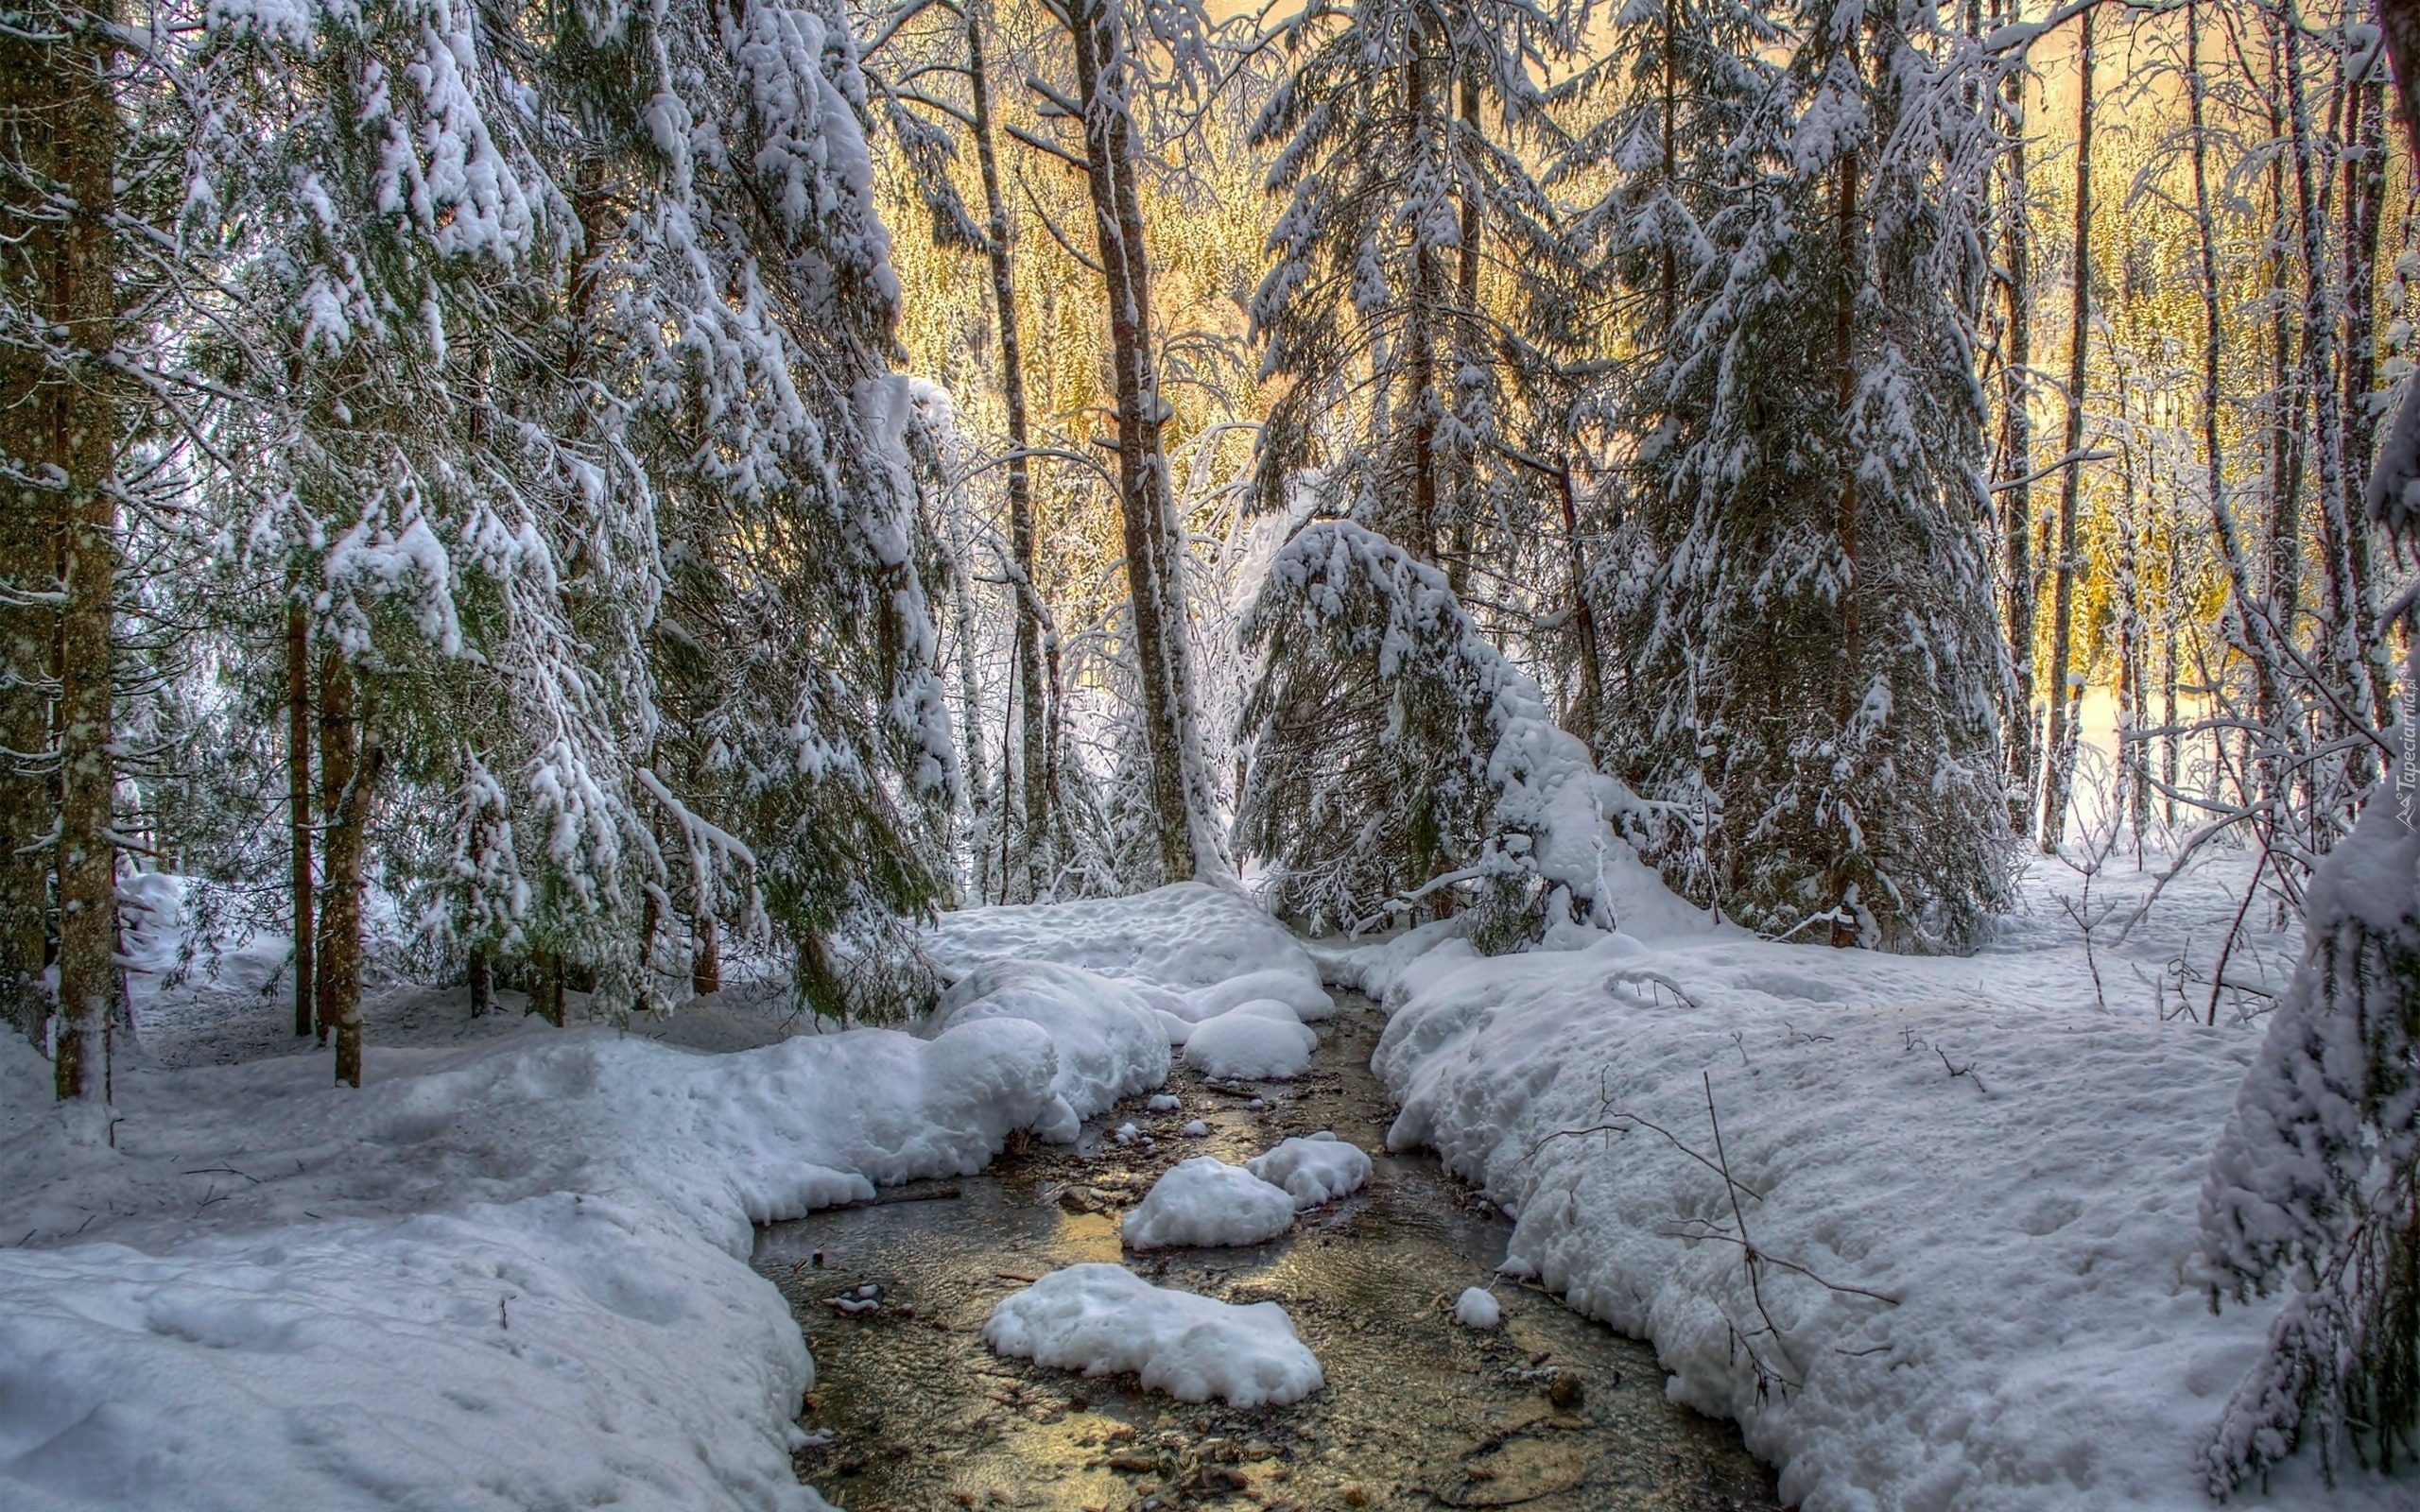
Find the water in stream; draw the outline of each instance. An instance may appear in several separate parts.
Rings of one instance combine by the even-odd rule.
[[[1143,1392],[1132,1377],[1097,1379],[991,1355],[979,1334],[994,1304],[1028,1280],[1069,1263],[1120,1260],[1115,1215],[1174,1160],[1207,1152],[1238,1163],[1287,1135],[1324,1128],[1378,1153],[1390,1108],[1367,1063],[1382,1021],[1365,1001],[1344,999],[1311,1073],[1298,1082],[1216,1091],[1180,1065],[1169,1082],[1184,1109],[1147,1116],[1136,1102],[1102,1122],[1135,1121],[1151,1142],[1120,1146],[1095,1126],[1076,1147],[1033,1147],[1003,1158],[984,1176],[922,1187],[957,1195],[827,1212],[764,1231],[754,1263],[789,1296],[817,1360],[819,1383],[801,1423],[815,1438],[797,1462],[801,1475],[849,1512],[995,1507],[1149,1512],[1154,1508],[1536,1507],[1541,1512],[1740,1512],[1778,1506],[1772,1478],[1729,1427],[1668,1402],[1651,1350],[1491,1274],[1503,1257],[1510,1225],[1427,1159],[1379,1155],[1370,1188],[1303,1217],[1289,1235],[1260,1246],[1136,1255],[1132,1266],[1156,1282],[1236,1302],[1278,1300],[1322,1366],[1326,1387],[1292,1407],[1240,1410]],[[1466,1285],[1493,1283],[1505,1307],[1501,1329],[1479,1334],[1454,1323],[1449,1302]],[[881,1288],[878,1308],[846,1313],[833,1299],[869,1282]],[[1210,1124],[1207,1139],[1178,1132],[1193,1117]]]

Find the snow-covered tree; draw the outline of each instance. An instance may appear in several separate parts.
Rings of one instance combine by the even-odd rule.
[[[2202,1200],[2203,1243],[2213,1305],[2291,1287],[2262,1358],[2231,1397],[2206,1457],[2212,1493],[2225,1496],[2304,1445],[2316,1443],[2330,1472],[2348,1449],[2365,1464],[2420,1459],[2420,837],[2404,791],[2390,783],[2374,793],[2354,831],[2317,868],[2308,888],[2305,952],[2211,1160]]]
[[[1484,540],[1516,551],[1540,485],[1505,449],[1523,441],[1519,369],[1577,345],[1557,282],[1572,262],[1551,205],[1510,135],[1542,109],[1535,80],[1569,53],[1571,16],[1528,0],[1461,0],[1442,6],[1386,0],[1311,4],[1275,29],[1292,62],[1253,127],[1253,141],[1277,147],[1266,186],[1286,202],[1269,236],[1271,264],[1251,303],[1254,335],[1264,346],[1263,377],[1283,380],[1264,425],[1257,465],[1262,502],[1272,506],[1312,478],[1331,511],[1361,520],[1462,583]]]
[[[1474,937],[1487,950],[1527,943],[1554,922],[1614,923],[1604,877],[1608,855],[1646,811],[1620,784],[1598,774],[1582,742],[1551,724],[1536,684],[1486,642],[1440,570],[1352,521],[1319,521],[1284,546],[1242,630],[1266,669],[1244,708],[1242,747],[1249,764],[1236,825],[1240,845],[1270,864],[1266,885],[1279,911],[1315,932],[1369,927],[1424,908],[1441,916],[1472,900]]]
[[[1999,779],[1995,704],[2002,667],[1983,533],[1979,392],[1960,295],[1971,277],[1979,192],[1992,151],[1971,102],[1973,54],[1926,9],[1810,6],[1794,18],[1789,68],[1732,71],[1737,134],[1694,137],[1685,177],[1717,185],[1695,215],[1707,249],[1682,269],[1668,351],[1635,415],[1639,483],[1605,573],[1624,669],[1608,695],[1601,745],[1619,774],[1649,796],[1698,816],[1663,841],[1666,875],[1693,897],[1759,928],[1790,935],[1827,922],[1834,937],[1904,949],[1964,946],[2008,900],[2010,842]]]
[[[584,13],[537,34],[494,11],[411,5],[321,11],[221,7],[221,44],[250,64],[262,145],[237,152],[224,176],[239,222],[240,285],[267,334],[218,344],[231,394],[217,436],[231,546],[241,569],[305,593],[320,666],[320,800],[327,836],[320,1011],[345,1040],[360,823],[390,830],[384,877],[444,955],[523,957],[558,982],[568,967],[615,1003],[648,1002],[683,933],[700,984],[734,933],[780,949],[819,1006],[844,1007],[859,951],[908,955],[897,921],[937,896],[936,831],[956,774],[923,584],[927,561],[907,455],[908,395],[886,367],[895,289],[876,213],[853,43],[835,8],[667,3]],[[914,974],[863,973],[885,1005]]]

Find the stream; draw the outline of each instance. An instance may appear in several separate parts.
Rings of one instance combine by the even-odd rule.
[[[848,1512],[1005,1507],[1132,1512],[1172,1507],[1297,1509],[1528,1506],[1545,1512],[1750,1512],[1779,1507],[1771,1472],[1745,1452],[1734,1428],[1667,1401],[1652,1349],[1576,1314],[1541,1292],[1495,1276],[1511,1230],[1503,1215],[1427,1158],[1382,1154],[1391,1103],[1367,1065],[1384,1019],[1365,999],[1341,995],[1310,1073],[1292,1083],[1211,1084],[1179,1062],[1167,1084],[1183,1109],[1150,1116],[1136,1098],[1087,1128],[1078,1145],[1013,1148],[982,1176],[891,1189],[879,1205],[828,1211],[762,1230],[753,1262],[788,1297],[815,1355],[819,1382],[799,1422],[812,1437],[795,1462],[800,1475]],[[1121,1260],[1116,1215],[1174,1161],[1207,1152],[1237,1164],[1286,1136],[1327,1128],[1374,1154],[1370,1187],[1301,1217],[1291,1233],[1259,1246],[1136,1254],[1130,1267],[1157,1283],[1236,1302],[1278,1300],[1323,1367],[1325,1388],[1288,1408],[1180,1403],[1126,1377],[1092,1378],[990,1354],[980,1333],[994,1304],[1035,1277],[1071,1263]],[[1505,1310],[1501,1328],[1479,1333],[1455,1324],[1450,1302],[1465,1286],[1492,1284]],[[846,1313],[834,1299],[872,1282],[880,1306]],[[1149,1140],[1120,1145],[1107,1132],[1130,1118]],[[1195,1117],[1210,1125],[1206,1139],[1179,1133]]]

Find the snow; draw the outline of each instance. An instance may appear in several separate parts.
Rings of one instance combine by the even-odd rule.
[[[1484,1287],[1473,1286],[1464,1290],[1456,1300],[1453,1313],[1457,1322],[1467,1328],[1483,1331],[1495,1329],[1502,1320],[1501,1305],[1492,1294]]]
[[[1197,1118],[1184,1125],[1181,1131],[1187,1138],[1207,1138],[1210,1131],[1206,1121]]]
[[[1140,1250],[1172,1246],[1241,1246],[1258,1244],[1287,1231],[1293,1224],[1296,1204],[1288,1193],[1246,1168],[1231,1165],[1211,1155],[1184,1160],[1158,1178],[1142,1202],[1124,1218],[1121,1238],[1126,1248]]]
[[[1147,1110],[1153,1113],[1174,1112],[1182,1108],[1182,1100],[1173,1094],[1162,1092],[1152,1095],[1146,1104]]]
[[[1325,1130],[1305,1137],[1289,1137],[1271,1149],[1245,1162],[1252,1175],[1288,1191],[1297,1209],[1311,1209],[1357,1191],[1367,1183],[1374,1169],[1368,1154]]]
[[[364,1089],[331,1088],[324,1058],[307,1054],[179,1071],[127,1069],[117,1077],[115,1149],[86,1123],[93,1110],[49,1104],[46,1065],[20,1039],[0,1035],[0,1224],[15,1244],[0,1253],[0,1503],[18,1508],[520,1507],[622,1502],[693,1508],[821,1508],[790,1471],[792,1420],[813,1367],[782,1297],[746,1264],[755,1225],[872,1194],[875,1183],[974,1171],[1049,1110],[1054,1049],[1037,1025],[1006,1017],[960,1024],[929,1040],[882,1029],[795,1038],[764,1049],[706,1057],[599,1029],[522,1029],[478,1044],[439,1049],[371,1048]]]
[[[1286,1312],[1273,1301],[1239,1306],[1151,1285],[1114,1263],[1084,1263],[1055,1271],[999,1302],[985,1326],[984,1340],[994,1351],[1091,1375],[1134,1372],[1145,1386],[1190,1402],[1220,1398],[1234,1406],[1285,1405],[1301,1400],[1324,1384],[1320,1365],[1299,1339]]]
[[[1041,905],[987,907],[944,914],[934,928],[931,948],[936,958],[951,974],[964,974],[986,963],[1011,960],[1043,961],[1076,967],[1125,984],[1147,1004],[1187,1024],[1216,1016],[1249,999],[1276,999],[1306,1020],[1333,1011],[1317,968],[1298,942],[1255,903],[1233,890],[1186,882],[1130,897]]]
[[[1305,1072],[1317,1046],[1317,1035],[1297,1019],[1291,1009],[1272,999],[1243,1004],[1194,1026],[1183,1048],[1184,1062],[1210,1076],[1233,1079],[1289,1079]]]
[[[1080,968],[1045,961],[1019,960],[984,964],[947,988],[925,1030],[936,1036],[960,1024],[999,1018],[1023,1020],[1042,1026],[1049,1035],[1058,1061],[1050,1091],[1060,1105],[1038,1133],[1060,1143],[1074,1140],[1080,1121],[1104,1111],[1118,1101],[1164,1084],[1169,1066],[1169,1044],[1155,1014],[1126,986]]]
[[[1779,1468],[1781,1495],[1809,1512],[1933,1506],[1969,1512],[2041,1512],[2083,1506],[2205,1509],[2202,1454],[2229,1394],[2257,1355],[2275,1303],[2208,1310],[2196,1214],[2210,1148],[2261,1038],[2258,1022],[2205,1025],[2146,1011],[2169,958],[2209,949],[2212,889],[2188,881],[2121,945],[2102,945],[2106,1004],[2048,891],[2064,884],[2046,865],[2028,883],[2034,908],[1976,957],[1912,957],[1762,941],[1728,926],[1599,935],[1584,948],[1482,959],[1446,930],[1330,955],[1332,979],[1382,984],[1392,1015],[1373,1064],[1402,1107],[1389,1146],[1428,1146],[1515,1217],[1505,1273],[1534,1276],[1578,1309],[1655,1342],[1675,1400],[1739,1422],[1750,1449]],[[2407,1477],[2349,1476],[2330,1505],[2407,1512],[2420,1498]],[[2280,1468],[2269,1505],[2318,1505],[2318,1467],[2309,1455]],[[1770,1258],[1752,1287],[1740,1238]],[[1739,1183],[1735,1218],[1720,1166]]]

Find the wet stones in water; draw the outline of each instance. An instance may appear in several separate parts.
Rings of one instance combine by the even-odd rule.
[[[1579,1486],[1591,1473],[1593,1456],[1584,1443],[1559,1433],[1550,1437],[1525,1432],[1507,1438],[1487,1442],[1432,1471],[1426,1488],[1439,1503],[1457,1507],[1495,1507],[1518,1505]]]

